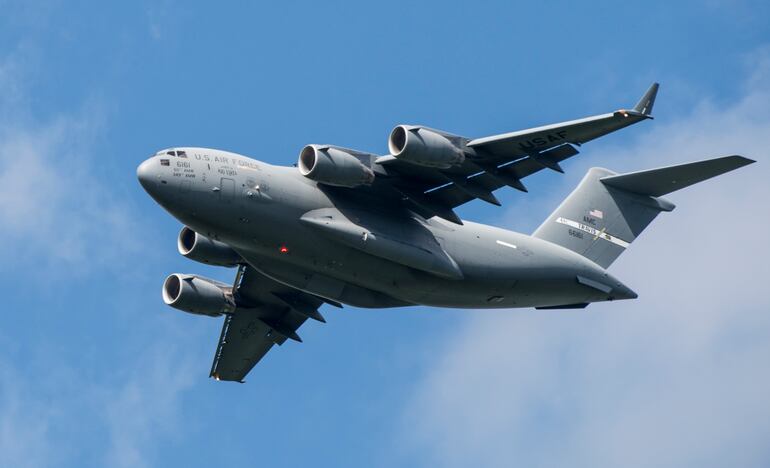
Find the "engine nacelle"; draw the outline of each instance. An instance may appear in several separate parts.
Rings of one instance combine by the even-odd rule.
[[[360,157],[370,157],[371,155],[343,148],[325,145],[306,145],[301,152],[298,161],[298,169],[302,175],[323,184],[352,188],[363,185],[370,185],[373,181],[375,176],[373,171],[361,161]]]
[[[389,151],[392,156],[411,163],[423,166],[444,169],[460,165],[464,162],[466,156],[456,141],[460,138],[422,127],[399,125],[392,130],[388,140]]]
[[[210,279],[193,275],[171,274],[165,280],[162,289],[163,300],[166,304],[179,310],[198,315],[216,316],[235,311],[235,303],[231,292],[228,286]]]
[[[178,249],[179,253],[187,258],[206,264],[218,266],[232,267],[235,266],[243,261],[239,254],[234,251],[231,247],[222,242],[214,240],[200,234],[185,226],[180,232],[178,238]]]

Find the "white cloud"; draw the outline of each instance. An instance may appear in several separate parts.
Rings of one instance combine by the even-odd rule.
[[[34,281],[41,282],[49,275],[58,277],[56,282],[47,287],[49,295],[77,283],[77,276],[98,273],[118,274],[135,264],[124,260],[140,251],[134,233],[149,230],[128,202],[117,198],[112,181],[107,178],[110,154],[96,153],[96,144],[102,137],[108,119],[103,101],[89,98],[72,111],[53,112],[41,119],[29,112],[30,82],[34,82],[36,67],[29,64],[23,52],[35,49],[29,44],[0,59],[0,218],[3,222],[3,240],[0,244],[0,272],[27,282],[34,272]],[[153,329],[142,336],[138,344],[143,351],[119,361],[108,375],[96,375],[85,361],[71,362],[58,355],[59,350],[45,340],[28,344],[24,340],[42,339],[13,327],[0,332],[0,466],[51,466],[66,462],[94,460],[101,466],[150,466],[160,438],[172,437],[178,428],[180,395],[201,377],[192,363],[208,356],[191,356],[168,343],[188,349],[197,337],[177,335],[175,330],[159,330],[155,322]],[[45,301],[33,296],[22,301],[35,314]],[[62,304],[50,313],[72,313],[76,322],[79,303],[72,308]],[[109,303],[105,311],[114,314],[125,305]],[[89,444],[73,443],[91,439]],[[63,341],[51,340],[59,347]]]
[[[53,455],[49,443],[49,425],[52,409],[38,400],[32,401],[28,400],[29,388],[25,383],[18,380],[17,372],[13,367],[3,363],[0,372],[0,466],[31,467],[46,466],[50,464]]]
[[[131,361],[108,375],[95,376],[86,369],[79,369],[48,352],[20,355],[12,352],[0,361],[0,466],[33,467],[68,465],[78,460],[77,465],[86,465],[85,460],[91,460],[96,466],[135,467],[154,466],[158,438],[171,439],[182,430],[180,402],[183,394],[201,378],[198,363],[208,358],[200,353],[189,354],[193,342],[200,342],[201,336],[183,335],[167,329],[162,335],[175,345],[155,340]],[[73,441],[92,441],[85,445]]]
[[[459,330],[431,345],[434,366],[416,386],[406,408],[399,441],[438,466],[677,466],[767,466],[770,462],[770,374],[766,373],[770,355],[770,303],[766,291],[770,273],[770,249],[767,238],[770,216],[770,175],[765,138],[770,132],[770,55],[765,51],[751,58],[754,64],[741,98],[732,103],[716,104],[708,100],[670,122],[655,121],[629,146],[593,151],[587,147],[580,166],[599,165],[619,170],[633,170],[740,152],[760,162],[668,197],[679,206],[673,213],[661,215],[610,270],[641,295],[636,301],[592,305],[584,311],[545,311],[523,310],[473,312]],[[657,106],[664,105],[665,87]]]
[[[50,115],[43,121],[31,118],[24,104],[30,91],[24,88],[26,67],[17,54],[6,57],[0,65],[0,101],[4,106],[0,119],[0,217],[3,221],[5,242],[0,243],[0,267],[9,271],[32,262],[49,267],[60,266],[74,273],[123,257],[139,248],[129,233],[137,218],[128,204],[112,195],[110,184],[94,169],[100,165],[93,146],[103,128],[106,114],[97,100],[86,102],[78,111]]]
[[[106,466],[119,467],[134,467],[153,466],[152,457],[157,446],[154,442],[161,435],[169,436],[180,430],[178,420],[181,394],[200,380],[199,366],[195,365],[190,355],[184,362],[173,361],[168,357],[183,355],[182,349],[157,346],[143,354],[138,361],[148,363],[134,369],[128,379],[119,388],[104,392],[102,403],[105,410],[106,425],[110,436],[110,445],[106,455]],[[205,361],[205,356],[197,356],[199,362]]]

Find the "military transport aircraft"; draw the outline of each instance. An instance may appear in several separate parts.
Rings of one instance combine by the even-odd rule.
[[[278,167],[234,153],[206,148],[180,147],[160,151],[137,167],[139,182],[152,198],[184,225],[178,237],[178,251],[187,258],[211,265],[238,268],[233,285],[190,274],[171,274],[161,286],[164,303],[189,313],[225,318],[210,374],[218,380],[241,381],[272,346],[290,340],[301,341],[296,331],[308,318],[324,323],[319,307],[324,304],[376,308],[422,305],[459,308],[582,308],[593,302],[637,298],[637,294],[606,270],[658,214],[675,208],[663,195],[754,162],[738,155],[624,174],[598,168],[591,169],[577,187],[531,236],[459,219],[452,209],[476,198],[499,206],[493,192],[504,185],[526,193],[523,178],[544,169],[562,172],[561,162],[579,153],[577,147],[598,137],[650,118],[658,87],[655,82],[634,108],[505,134],[473,139],[421,126],[397,125],[388,136],[389,155],[383,156],[331,145],[305,145],[295,167]]]

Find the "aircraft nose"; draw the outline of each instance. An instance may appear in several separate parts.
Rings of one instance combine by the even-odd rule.
[[[156,158],[149,158],[140,164],[137,168],[137,177],[140,183],[145,190],[149,192],[152,186],[156,185],[156,176],[154,167],[157,163]]]

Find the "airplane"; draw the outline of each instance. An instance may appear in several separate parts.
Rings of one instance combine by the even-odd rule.
[[[523,179],[544,169],[563,173],[562,162],[578,154],[578,147],[601,136],[650,118],[659,86],[655,82],[633,108],[525,130],[473,139],[418,125],[397,125],[389,135],[387,156],[325,144],[310,144],[301,149],[296,167],[274,166],[233,152],[197,147],[180,147],[161,150],[138,166],[137,175],[142,188],[164,209],[183,224],[176,244],[181,255],[204,264],[238,268],[232,285],[192,274],[171,273],[162,284],[162,301],[179,311],[225,318],[209,376],[219,380],[240,382],[273,346],[289,340],[302,342],[297,331],[307,319],[326,322],[319,309],[322,305],[382,308],[418,305],[453,308],[495,308],[580,309],[594,302],[637,298],[637,294],[606,270],[659,214],[675,207],[664,195],[755,162],[737,155],[623,174],[592,167],[575,189],[531,236],[461,219],[452,209],[476,198],[499,207],[494,191],[505,186],[527,193]]]

